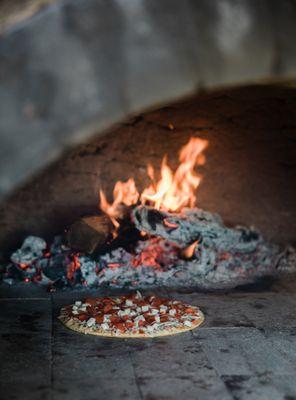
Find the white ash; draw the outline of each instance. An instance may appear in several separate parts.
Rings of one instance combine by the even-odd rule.
[[[192,260],[179,260],[176,267],[178,278],[177,286],[190,281],[195,285],[205,289],[231,288],[240,284],[248,283],[266,275],[275,275],[279,273],[296,271],[295,250],[286,251],[282,252],[278,246],[266,242],[260,234],[254,230],[243,227],[229,228],[225,226],[219,216],[199,209],[186,210],[181,214],[171,214],[154,210],[148,207],[139,206],[133,212],[133,220],[138,229],[152,235],[159,236],[183,246],[198,240],[199,242]],[[169,220],[169,227],[164,221]]]
[[[33,236],[28,236],[24,241],[20,249],[19,249],[11,255],[11,261],[16,264],[23,264],[28,265],[43,255],[43,251],[46,249],[47,245],[45,241],[41,238]]]
[[[258,242],[262,239],[257,231],[243,227],[229,228],[225,226],[219,216],[203,210],[197,209],[186,209],[181,213],[175,214],[162,212],[143,206],[138,206],[133,212],[133,219],[135,224],[138,229],[152,235],[166,239],[179,245],[185,247],[197,240],[205,242],[205,244],[214,242],[218,249],[226,250],[229,248],[235,248],[236,252],[247,253],[254,251]],[[177,227],[174,228],[166,226],[164,222],[166,220]]]
[[[277,247],[268,244],[260,237],[255,247],[253,242],[251,245],[252,251],[246,252],[238,251],[234,248],[226,248],[222,251],[219,245],[213,240],[207,239],[197,246],[193,259],[188,260],[180,259],[175,264],[167,265],[165,269],[157,269],[153,267],[143,265],[136,267],[131,265],[132,256],[123,249],[118,249],[98,260],[99,264],[104,266],[99,273],[98,285],[107,284],[112,287],[116,287],[147,288],[153,286],[178,287],[196,287],[202,289],[212,289],[229,288],[254,281],[260,277],[267,275],[276,275],[283,272],[296,272],[296,263],[291,254],[295,254],[290,249],[290,257],[287,257],[287,251],[284,256]],[[119,262],[119,268],[108,268],[106,264]]]
[[[97,263],[86,256],[79,256],[78,259],[80,264],[80,268],[83,280],[86,282],[87,286],[94,286],[98,284],[99,280],[97,274]]]
[[[123,265],[127,264],[131,264],[132,260],[132,255],[122,248],[117,248],[117,249],[110,252],[100,257],[98,261],[101,263],[102,267],[108,267],[108,265],[115,262]]]

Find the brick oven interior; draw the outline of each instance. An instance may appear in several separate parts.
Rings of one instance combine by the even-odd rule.
[[[205,152],[206,162],[199,170],[203,178],[197,192],[197,203],[200,208],[219,213],[229,225],[255,225],[267,239],[283,245],[294,243],[296,234],[295,167],[295,135],[296,117],[295,112],[296,96],[294,88],[283,86],[254,85],[238,88],[219,90],[212,93],[198,95],[182,101],[171,103],[162,108],[127,119],[108,130],[103,136],[99,135],[67,152],[56,162],[9,197],[0,208],[1,226],[0,238],[2,249],[13,250],[29,234],[37,235],[50,239],[61,232],[78,218],[99,211],[99,190],[103,189],[111,201],[115,182],[133,177],[139,189],[143,189],[149,182],[146,171],[149,162],[159,173],[162,157],[167,154],[170,166],[175,169],[178,164],[178,151],[192,136],[208,140],[209,144]]]
[[[197,291],[173,291],[157,287],[156,293],[182,299],[201,306],[206,313],[206,324],[193,334],[189,333],[176,338],[122,341],[84,337],[66,330],[56,319],[59,307],[76,299],[84,298],[87,294],[97,295],[111,292],[106,289],[46,292],[44,288],[25,283],[15,286],[1,285],[2,310],[1,315],[2,342],[5,365],[3,372],[4,382],[20,381],[19,389],[9,385],[12,395],[24,390],[38,398],[53,390],[55,398],[79,398],[87,394],[91,399],[92,391],[103,398],[134,398],[151,396],[173,398],[187,392],[190,398],[196,395],[230,398],[250,392],[260,396],[267,392],[276,399],[280,392],[293,393],[295,304],[295,281],[289,277],[272,282],[267,279],[251,286],[224,293],[201,293]],[[139,185],[145,185],[146,164],[151,161],[157,168],[164,153],[168,154],[172,166],[176,166],[178,149],[192,136],[209,139],[205,164],[202,168],[203,181],[198,190],[198,205],[202,208],[219,213],[228,224],[255,225],[268,239],[281,245],[295,244],[295,112],[296,95],[293,88],[281,86],[250,86],[200,95],[132,118],[117,125],[105,134],[74,148],[8,198],[1,208],[1,241],[6,253],[17,247],[27,234],[35,234],[50,240],[80,217],[98,211],[98,192],[103,186],[110,198],[115,181],[133,176]]]
[[[140,339],[104,338],[76,333],[64,327],[57,318],[61,307],[86,297],[124,294],[132,291],[131,287],[100,285],[94,287],[72,286],[62,287],[37,284],[23,276],[15,282],[3,275],[12,253],[19,248],[26,237],[32,235],[51,243],[56,235],[66,236],[70,226],[85,215],[102,215],[99,205],[99,191],[103,189],[110,202],[115,183],[133,177],[140,192],[148,185],[147,165],[151,164],[158,175],[163,156],[167,155],[169,165],[175,170],[178,165],[178,153],[191,137],[206,140],[208,145],[204,152],[205,162],[198,170],[202,178],[196,193],[198,207],[221,216],[226,226],[252,226],[259,230],[265,240],[283,249],[296,248],[296,102],[295,80],[291,79],[296,68],[286,67],[285,61],[293,59],[294,53],[273,58],[271,70],[251,77],[237,65],[231,74],[238,70],[237,78],[232,82],[225,71],[215,80],[199,84],[202,80],[182,86],[186,79],[180,79],[175,94],[168,90],[154,96],[144,86],[143,102],[139,106],[129,92],[129,110],[112,113],[108,105],[106,113],[93,115],[87,99],[82,104],[66,102],[58,88],[54,95],[47,87],[49,74],[51,82],[70,73],[61,54],[59,69],[53,68],[47,76],[35,73],[49,55],[39,49],[38,39],[31,41],[35,30],[44,34],[40,24],[44,22],[49,32],[62,14],[66,28],[84,41],[93,38],[102,17],[91,19],[92,12],[103,14],[106,4],[97,0],[78,2],[71,0],[64,2],[28,2],[26,12],[18,14],[19,6],[15,1],[16,9],[4,8],[0,49],[4,57],[2,72],[7,81],[0,93],[0,99],[9,99],[8,105],[12,110],[22,108],[26,116],[19,119],[16,111],[0,114],[2,152],[9,168],[0,170],[0,278],[0,347],[1,351],[0,399],[45,399],[64,400],[92,399],[173,400],[185,395],[187,399],[243,400],[247,399],[296,400],[296,340],[296,274],[281,273],[276,276],[264,276],[247,285],[234,285],[228,289],[203,290],[189,282],[187,286],[177,287],[157,285],[145,286],[142,292],[180,300],[201,308],[205,315],[205,323],[195,330],[171,337]],[[248,1],[229,1],[214,4],[229,4],[236,9],[239,17],[242,8],[254,10]],[[65,105],[65,111],[73,114],[73,121],[53,112],[52,104]],[[38,137],[38,128],[51,133],[57,142],[43,142]],[[24,55],[19,50],[19,32],[26,36],[24,51],[29,57],[18,64]],[[164,24],[162,39],[173,32],[173,26]],[[35,72],[28,59],[37,53],[39,57]],[[143,1],[152,21],[159,8],[151,8]],[[178,7],[182,19],[187,16],[188,8]],[[21,89],[31,86],[28,96],[20,96]],[[98,48],[95,40],[89,44],[91,54]],[[111,1],[113,13],[121,2]],[[107,24],[103,30],[104,34],[115,27]],[[12,138],[28,144],[22,148]],[[181,73],[173,69],[169,82],[173,83],[172,75]],[[295,252],[290,265],[296,268]],[[73,75],[75,81],[80,72],[79,68]],[[164,0],[158,7],[169,7]],[[133,12],[127,7],[125,18]],[[132,10],[140,20],[141,12]],[[14,163],[8,160],[19,157]]]

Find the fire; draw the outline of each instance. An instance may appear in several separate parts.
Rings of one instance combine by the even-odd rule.
[[[163,265],[167,265],[171,263],[175,259],[176,259],[179,251],[179,247],[173,243],[169,243],[169,246],[163,246],[163,240],[159,238],[153,238],[149,240],[151,241],[142,242],[142,246],[141,251],[134,255],[131,263],[135,268],[141,266],[148,266],[157,269],[161,270],[163,267]]]
[[[197,240],[195,241],[182,251],[182,255],[185,259],[189,259],[194,255],[195,249],[198,244],[199,241]]]
[[[139,194],[136,188],[135,182],[132,177],[125,182],[120,181],[116,182],[113,192],[113,196],[114,200],[112,204],[108,203],[108,202],[104,193],[101,189],[100,192],[100,208],[109,216],[113,223],[116,228],[118,228],[119,224],[117,220],[119,216],[119,207],[122,203],[123,205],[130,206],[137,203],[139,198]]]
[[[156,181],[154,168],[150,165],[147,166],[147,173],[152,183],[139,194],[133,177],[126,182],[118,181],[115,185],[113,193],[113,203],[109,203],[106,198],[104,192],[100,189],[100,207],[102,211],[109,215],[115,227],[118,227],[119,207],[122,204],[129,206],[136,204],[139,200],[144,206],[146,204],[154,207],[155,209],[174,212],[180,212],[185,207],[194,207],[196,203],[196,197],[195,193],[201,181],[201,176],[195,172],[196,165],[203,165],[205,161],[203,153],[208,144],[207,140],[192,137],[186,145],[181,150],[179,156],[180,163],[175,172],[169,167],[166,156],[164,156],[161,166],[160,177],[158,181]]]
[[[153,267],[157,269],[161,269],[158,258],[162,258],[161,257],[164,250],[163,249],[158,243],[159,239],[157,238],[153,238],[155,239],[152,239],[151,243],[148,247],[143,249],[143,251],[137,256],[139,257],[135,257],[132,261],[133,266],[136,267],[142,265],[149,266]]]
[[[155,182],[154,177],[154,172],[153,167],[149,166],[148,174],[152,182],[150,186],[144,190],[141,196],[141,200],[142,204],[152,204],[154,208],[173,212],[180,211],[185,207],[194,207],[196,200],[195,192],[201,181],[201,177],[195,173],[194,169],[196,165],[201,165],[205,163],[205,158],[202,153],[207,146],[208,141],[197,138],[191,138],[189,142],[181,149],[179,157],[180,163],[174,174],[172,170],[168,165],[166,157],[165,156],[162,162],[159,182]]]

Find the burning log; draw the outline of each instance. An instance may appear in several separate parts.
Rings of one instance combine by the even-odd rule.
[[[105,244],[111,233],[112,225],[111,221],[107,215],[103,214],[104,215],[100,215],[84,217],[72,224],[67,233],[67,241],[70,248],[86,253],[92,254],[93,253]]]

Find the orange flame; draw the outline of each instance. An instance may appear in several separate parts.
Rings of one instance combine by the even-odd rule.
[[[115,227],[118,228],[119,224],[117,220],[116,220],[119,216],[119,208],[120,204],[125,204],[123,205],[130,206],[136,204],[139,198],[139,194],[136,187],[134,179],[130,178],[125,182],[120,181],[116,182],[113,192],[113,196],[114,200],[112,204],[108,203],[108,202],[104,193],[101,189],[100,192],[100,209],[108,215],[112,221]]]
[[[148,174],[152,181],[152,184],[144,190],[141,196],[141,200],[142,204],[151,203],[157,209],[163,209],[167,211],[179,211],[186,206],[193,207],[196,201],[195,191],[199,185],[201,180],[201,177],[195,173],[194,168],[196,164],[201,165],[205,163],[205,158],[202,153],[207,146],[208,141],[197,138],[191,138],[189,142],[181,149],[179,158],[180,162],[175,174],[167,164],[166,156],[163,160],[161,168],[161,179],[156,183],[154,183],[154,172],[153,167],[148,166]]]
[[[203,153],[208,144],[207,140],[196,138],[191,138],[187,144],[181,150],[179,156],[180,163],[177,169],[174,173],[167,163],[167,157],[165,156],[162,161],[160,174],[160,178],[156,183],[154,170],[150,163],[147,167],[147,173],[152,183],[144,190],[140,196],[133,178],[128,179],[126,182],[118,181],[115,185],[113,193],[114,202],[109,204],[104,193],[101,189],[100,191],[100,207],[105,213],[109,215],[115,226],[118,227],[119,208],[117,207],[121,204],[128,206],[135,204],[140,200],[142,204],[147,204],[151,205],[155,208],[173,212],[180,211],[185,207],[194,207],[196,202],[196,197],[195,192],[200,183],[201,177],[194,171],[195,165],[203,165],[205,161]]]

